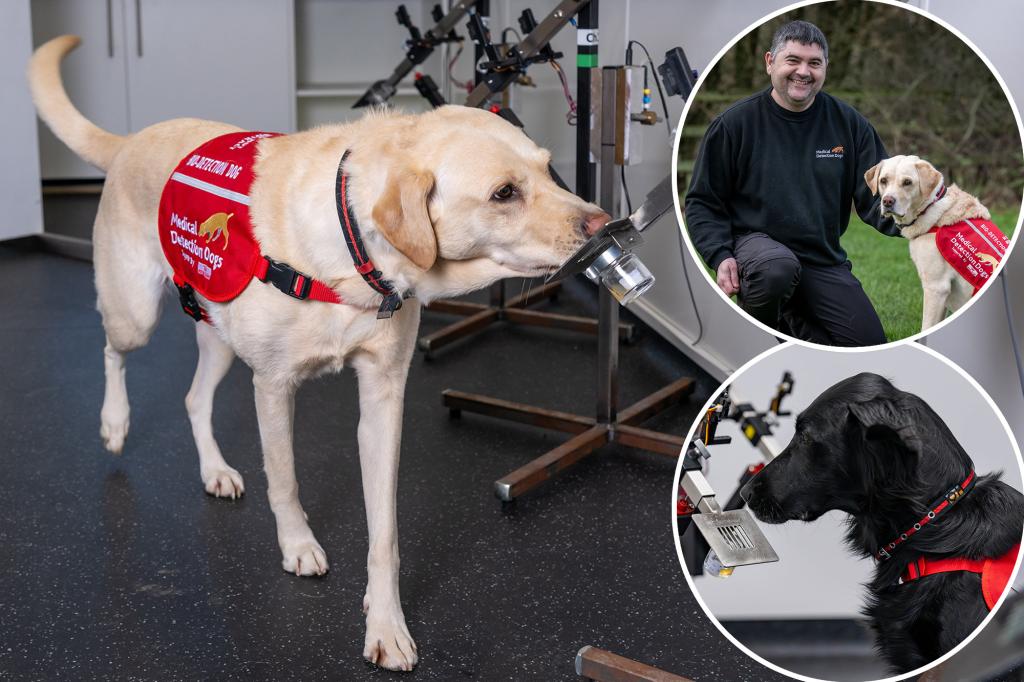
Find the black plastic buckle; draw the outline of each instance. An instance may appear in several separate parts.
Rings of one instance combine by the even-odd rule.
[[[285,263],[275,261],[269,257],[263,256],[268,263],[267,272],[261,281],[268,282],[283,292],[296,299],[303,300],[308,298],[312,286],[313,278],[297,271]],[[295,284],[299,277],[304,278],[298,292],[295,291]]]
[[[188,283],[181,285],[175,285],[178,290],[180,303],[184,312],[198,322],[203,319],[203,311],[196,299],[194,289]]]

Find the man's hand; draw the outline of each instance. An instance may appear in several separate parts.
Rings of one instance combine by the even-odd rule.
[[[735,258],[727,258],[720,263],[717,270],[717,284],[727,296],[732,296],[738,293],[740,288],[739,283],[738,265]]]

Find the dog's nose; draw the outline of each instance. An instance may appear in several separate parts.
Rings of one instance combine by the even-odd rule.
[[[882,198],[882,203],[885,208],[888,209],[892,208],[895,205],[896,199],[894,196],[889,195]]]
[[[611,217],[609,214],[602,212],[602,213],[590,216],[591,217],[586,218],[583,227],[584,231],[589,235],[592,235],[599,231],[605,224],[611,221]]]

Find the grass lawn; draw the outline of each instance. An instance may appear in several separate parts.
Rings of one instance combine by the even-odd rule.
[[[853,272],[861,282],[880,317],[887,339],[891,341],[899,340],[915,334],[920,330],[922,307],[922,295],[921,284],[910,256],[908,242],[902,238],[887,237],[860,221],[854,212],[849,227],[841,241],[853,265]],[[993,222],[1009,237],[1013,236],[1018,214],[1016,209],[999,211],[991,209]],[[715,280],[715,273],[708,269],[711,279]]]
[[[862,222],[854,215],[841,241],[853,265],[853,272],[862,283],[880,318],[888,340],[893,341],[905,338],[920,331],[922,300],[921,284],[910,256],[908,242],[901,238],[886,237]],[[1017,211],[1012,209],[1008,211],[992,211],[993,222],[1010,238],[1013,234],[1017,219]]]

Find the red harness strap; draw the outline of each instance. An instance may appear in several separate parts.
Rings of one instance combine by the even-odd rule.
[[[923,556],[908,564],[900,579],[904,583],[927,576],[947,572],[966,571],[981,574],[983,596],[989,611],[993,608],[1009,582],[1020,548],[1018,543],[1001,557],[972,559],[957,557],[941,559],[928,559]]]

